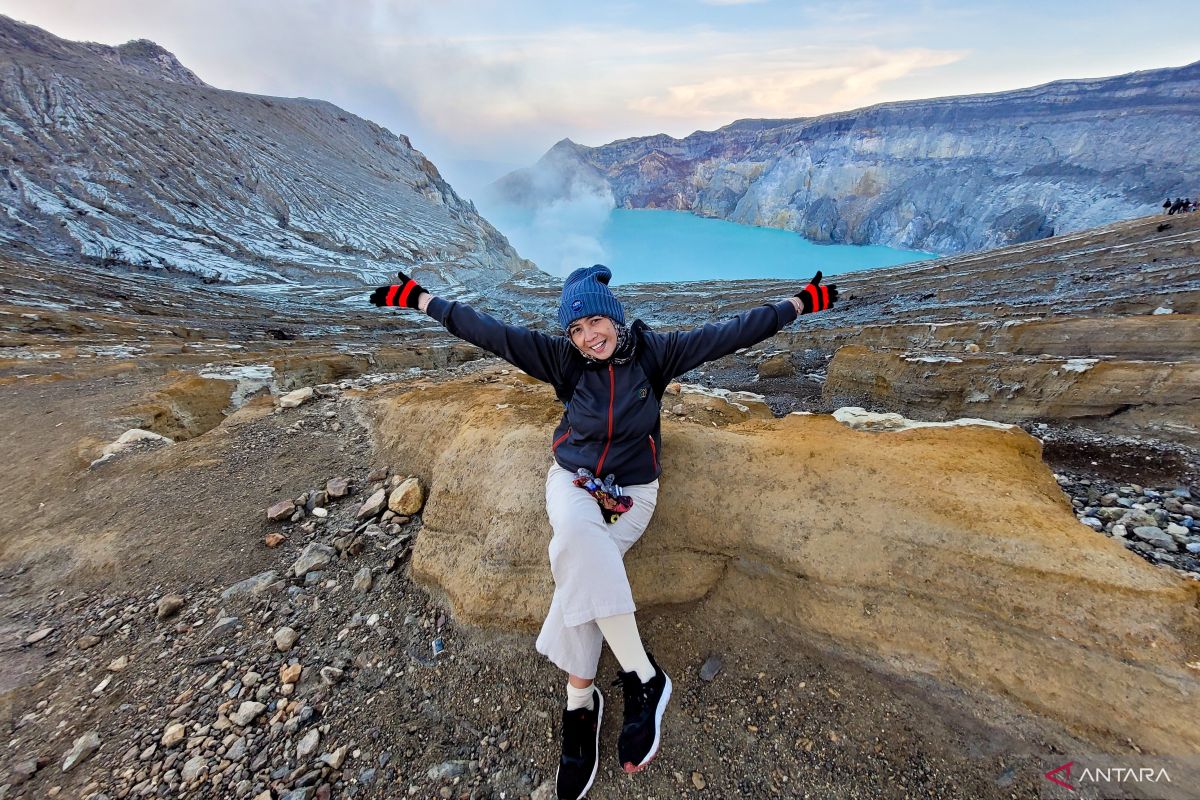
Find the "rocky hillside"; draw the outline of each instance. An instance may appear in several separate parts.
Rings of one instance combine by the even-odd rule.
[[[116,47],[68,42],[31,26],[0,16],[0,208],[0,239],[6,251],[143,268],[186,271],[230,282],[374,284],[396,269],[423,268],[432,284],[488,286],[533,268],[441,178],[436,168],[405,138],[321,100],[259,96],[210,88],[154,42],[138,41]]]
[[[582,193],[601,193],[619,207],[680,209],[746,224],[790,229],[818,242],[888,245],[944,253],[972,251],[1042,238],[1150,213],[1167,197],[1200,193],[1200,64],[1140,72],[1110,78],[1060,81],[1016,91],[893,103],[812,118],[777,120],[741,120],[714,131],[698,131],[682,139],[661,135],[626,139],[591,148],[563,139],[533,167],[514,172],[494,184],[497,195],[509,203],[538,204]]]

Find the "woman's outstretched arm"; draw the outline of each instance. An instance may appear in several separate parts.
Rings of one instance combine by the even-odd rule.
[[[565,337],[554,337],[524,327],[507,324],[464,303],[433,296],[401,271],[399,284],[375,288],[370,299],[375,306],[401,306],[423,311],[443,325],[453,335],[497,355],[537,379],[556,385],[561,383],[571,355],[571,345]]]
[[[824,310],[832,306],[838,295],[835,285],[821,286],[822,273],[818,271],[813,279],[794,297],[772,304],[766,304],[742,313],[723,323],[710,323],[695,329],[664,334],[648,333],[659,348],[663,371],[669,379],[688,372],[701,364],[724,356],[767,339],[792,322],[801,314]]]

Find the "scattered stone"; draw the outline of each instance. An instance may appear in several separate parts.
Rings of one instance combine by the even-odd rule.
[[[355,591],[365,594],[369,592],[372,585],[373,579],[370,567],[364,565],[356,574],[353,580],[353,587]]]
[[[1157,547],[1173,552],[1178,550],[1178,546],[1173,537],[1161,529],[1155,526],[1141,526],[1133,528],[1133,534],[1139,538]]]
[[[292,628],[286,626],[278,629],[275,633],[273,637],[277,649],[281,652],[286,652],[290,651],[298,639],[300,634]]]
[[[181,610],[185,603],[185,598],[178,595],[164,595],[158,602],[156,608],[156,619],[163,620],[168,619],[176,614]]]
[[[186,736],[185,726],[180,723],[173,723],[168,725],[161,738],[160,743],[163,747],[173,747],[181,742]]]
[[[108,665],[107,669],[112,672],[121,672],[128,666],[129,660],[128,655],[122,655],[117,658],[112,660]]]
[[[236,583],[225,589],[220,596],[224,600],[228,600],[234,597],[247,594],[254,595],[259,595],[278,580],[278,573],[274,570],[269,570]]]
[[[236,712],[230,716],[230,720],[236,725],[243,727],[250,725],[258,715],[262,713],[266,708],[265,704],[253,701],[243,701]]]
[[[184,765],[181,771],[180,776],[185,783],[190,783],[198,779],[207,768],[207,759],[202,755],[198,755],[189,759]]]
[[[331,686],[340,681],[344,675],[344,670],[331,666],[325,666],[320,669],[320,677],[321,681],[324,685]]]
[[[706,781],[702,773],[694,770],[691,775],[691,779],[692,783],[697,790],[702,790],[706,788]]]
[[[92,755],[100,746],[101,742],[98,732],[93,730],[85,733],[76,739],[71,750],[66,753],[61,768],[64,773],[69,771],[77,765]]]
[[[111,683],[113,677],[112,675],[108,675],[96,686],[92,690],[92,694],[98,696],[102,694],[108,687]]]
[[[718,655],[711,655],[706,660],[700,669],[699,676],[702,680],[708,682],[713,680],[723,667],[723,661]]]
[[[297,510],[293,500],[289,500],[280,501],[269,507],[266,512],[268,521],[278,522],[290,519]]]
[[[85,634],[76,641],[76,646],[81,650],[86,650],[90,649],[102,641],[100,637],[89,634]]]
[[[449,760],[430,767],[427,772],[427,777],[431,780],[441,780],[453,778],[466,774],[469,768],[469,761],[463,760]]]
[[[341,769],[349,749],[349,745],[343,745],[332,752],[322,754],[319,758],[320,761],[335,770]]]
[[[51,627],[47,627],[38,630],[30,634],[26,637],[25,642],[29,644],[34,644],[41,641],[51,634],[55,629]]]
[[[795,374],[795,368],[792,362],[790,353],[784,352],[771,356],[760,363],[758,367],[758,378],[766,378],[787,377]]]
[[[312,728],[301,738],[296,747],[296,752],[298,759],[308,759],[316,750],[318,746],[320,735],[318,729]]]
[[[316,542],[310,542],[292,566],[291,571],[297,577],[303,576],[307,572],[320,569],[336,559],[337,554],[335,550],[327,545]]]
[[[286,536],[277,532],[272,532],[265,535],[264,542],[265,546],[272,549],[277,547],[288,539]]]
[[[311,512],[313,516],[319,519],[326,518],[329,513],[327,509],[323,507],[318,506],[313,508]]]
[[[361,519],[373,517],[381,512],[387,500],[387,491],[384,489],[379,489],[365,501],[356,514],[356,519]]]
[[[387,478],[389,471],[389,466],[381,466],[370,471],[367,477],[367,482],[369,483],[382,481]]]
[[[301,664],[297,663],[280,666],[280,683],[290,683],[294,684],[298,682],[301,676],[303,669]]]
[[[391,494],[388,500],[388,509],[396,514],[410,516],[419,513],[425,501],[425,492],[418,478],[414,477],[409,477],[401,483]]]
[[[40,768],[36,759],[28,759],[14,765],[11,771],[11,780],[14,785],[19,785],[24,783],[30,779],[37,771]]]
[[[349,494],[349,480],[345,478],[334,478],[327,481],[325,491],[329,498],[338,499],[345,497]]]
[[[306,387],[292,391],[279,397],[279,404],[281,408],[292,408],[297,407],[309,400],[314,396],[314,391],[312,387]]]
[[[1167,533],[1174,536],[1185,536],[1189,533],[1189,529],[1185,526],[1173,523],[1169,523],[1166,528]]]
[[[232,616],[227,616],[218,619],[208,633],[208,637],[220,637],[228,634],[241,627],[241,623],[238,617]]]

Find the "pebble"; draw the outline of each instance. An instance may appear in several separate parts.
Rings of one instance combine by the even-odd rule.
[[[335,770],[341,768],[349,749],[349,745],[343,745],[332,752],[322,754],[319,759],[323,763]]]
[[[310,571],[319,570],[337,558],[337,553],[332,547],[318,542],[311,542],[305,547],[300,556],[293,564],[291,570],[294,576],[299,577]]]
[[[297,407],[309,400],[314,396],[314,391],[312,387],[306,387],[286,393],[279,398],[279,404],[281,408],[292,408]]]
[[[81,650],[87,650],[100,643],[101,638],[95,635],[85,634],[76,641],[76,646]]]
[[[1098,518],[1089,516],[1080,518],[1080,522],[1096,531],[1103,531],[1104,527],[1104,523]]]
[[[320,734],[316,728],[311,728],[299,741],[296,748],[297,757],[300,759],[308,759],[316,750],[319,744]]]
[[[1161,529],[1155,526],[1141,526],[1133,528],[1133,534],[1139,538],[1155,546],[1172,552],[1178,550],[1178,546],[1173,538]]]
[[[244,579],[226,588],[220,596],[224,601],[242,595],[259,595],[278,580],[278,573],[274,570],[269,570],[252,577]]]
[[[297,511],[293,500],[289,499],[280,501],[274,504],[267,509],[266,514],[268,520],[276,522],[288,519]]]
[[[465,760],[449,760],[430,767],[427,772],[427,777],[431,780],[442,780],[457,777],[467,773],[469,766],[469,762]]]
[[[29,644],[33,644],[41,641],[51,634],[54,630],[54,628],[46,627],[33,632],[26,637],[25,642]]]
[[[1169,523],[1166,528],[1166,532],[1171,535],[1178,536],[1184,536],[1189,533],[1189,529],[1185,526],[1173,523]]]
[[[180,723],[173,723],[168,725],[161,738],[160,742],[162,746],[169,748],[174,746],[182,741],[186,737],[186,733],[184,725]]]
[[[425,501],[425,492],[418,478],[414,477],[409,477],[399,484],[391,494],[388,500],[388,509],[396,514],[411,516],[417,514],[421,509]]]
[[[702,790],[706,788],[706,780],[702,773],[695,771],[693,771],[691,775],[691,780],[694,787],[698,790]]]
[[[331,478],[326,484],[325,490],[328,497],[334,499],[339,499],[349,495],[349,482],[347,478]]]
[[[112,672],[121,672],[128,666],[129,660],[128,655],[123,655],[111,661],[108,665],[107,669]]]
[[[285,665],[280,667],[280,683],[297,683],[301,676],[303,668],[300,663]]]
[[[330,686],[335,684],[343,678],[344,674],[344,670],[331,666],[325,666],[320,669],[320,676],[321,682],[325,685]]]
[[[179,595],[164,595],[158,602],[156,608],[156,619],[163,620],[172,617],[181,610],[185,603],[185,598]]]
[[[355,575],[353,581],[353,587],[355,591],[365,594],[369,592],[372,585],[373,579],[370,567],[362,566]]]
[[[198,755],[189,759],[184,765],[181,771],[180,776],[185,783],[190,783],[196,780],[207,767],[207,759],[202,755]]]
[[[699,673],[699,677],[706,682],[713,680],[723,667],[723,661],[719,656],[713,655],[708,657],[700,669]]]
[[[61,768],[63,772],[67,772],[86,759],[99,749],[101,742],[98,732],[93,730],[85,733],[76,739],[71,750],[66,753]]]
[[[362,505],[356,513],[356,518],[361,519],[373,517],[382,511],[387,500],[387,490],[381,488],[369,497]]]
[[[287,541],[287,537],[281,533],[275,532],[270,532],[264,538],[264,543],[266,547],[272,549]]]
[[[317,506],[312,509],[312,515],[318,518],[326,518],[329,513],[327,509],[323,507]]]
[[[235,724],[242,727],[248,726],[266,709],[266,705],[262,703],[253,701],[243,701],[236,712],[230,716],[230,720]]]
[[[281,652],[286,652],[290,651],[299,637],[299,633],[290,627],[285,626],[278,629],[274,634],[273,638],[277,649]]]
[[[1185,545],[1187,552],[1195,554],[1200,553],[1200,542],[1190,542]]]

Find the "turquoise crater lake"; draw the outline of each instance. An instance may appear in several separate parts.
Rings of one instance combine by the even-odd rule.
[[[878,246],[832,245],[814,243],[791,231],[742,225],[723,220],[699,217],[682,211],[581,208],[577,206],[554,206],[534,211],[504,207],[483,209],[485,216],[506,235],[521,255],[534,261],[542,269],[561,278],[577,267],[601,262],[614,270],[613,284],[743,279],[788,278],[806,282],[819,268],[828,276],[870,268],[898,265],[933,258],[937,254]]]

